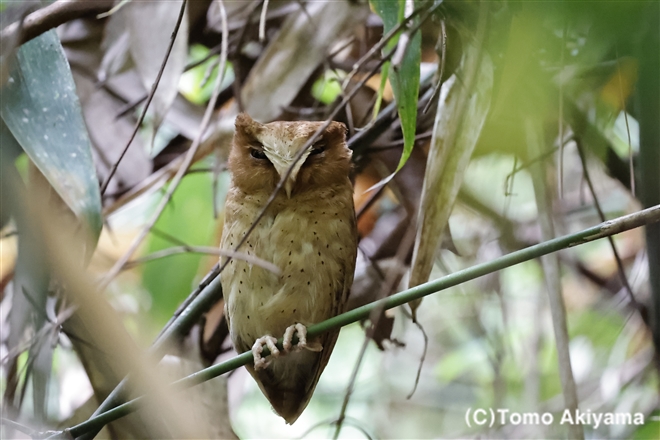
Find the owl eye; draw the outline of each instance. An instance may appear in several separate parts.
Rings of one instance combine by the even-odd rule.
[[[263,151],[255,148],[252,148],[251,151],[251,156],[254,158],[262,160],[267,160],[267,157]]]
[[[323,153],[325,149],[325,145],[321,143],[316,143],[310,152],[310,156],[313,155],[317,155]]]

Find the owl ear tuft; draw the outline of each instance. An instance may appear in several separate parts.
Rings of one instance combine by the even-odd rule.
[[[347,127],[344,123],[336,121],[334,121],[330,124],[329,128],[336,130],[343,133],[344,135],[348,132],[348,128]]]
[[[262,126],[263,125],[254,120],[246,113],[241,113],[236,116],[235,122],[235,127],[237,132],[242,132],[246,134],[253,135],[259,131]]]
[[[324,137],[330,145],[335,144],[345,144],[346,138],[347,129],[346,125],[340,122],[334,121],[328,126],[325,132]]]
[[[246,145],[255,140],[257,135],[262,130],[262,125],[254,120],[246,113],[239,113],[235,120],[235,128],[234,143],[237,145]]]

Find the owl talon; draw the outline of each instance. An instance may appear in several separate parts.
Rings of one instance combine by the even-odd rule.
[[[261,337],[256,340],[252,347],[252,351],[254,360],[254,366],[255,370],[265,369],[270,365],[272,358],[277,358],[280,353],[276,345],[277,339],[270,335],[266,335]],[[268,356],[269,360],[261,356],[265,345],[270,351],[270,356]]]
[[[288,352],[292,350],[297,352],[307,347],[307,339],[306,341],[307,329],[303,324],[297,323],[286,328],[283,338],[283,345],[284,351],[288,353]],[[298,338],[298,343],[294,347],[292,344],[293,334],[297,334]]]

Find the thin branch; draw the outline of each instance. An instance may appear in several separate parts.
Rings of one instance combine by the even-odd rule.
[[[505,178],[505,184],[504,182],[506,196],[513,195],[512,191],[513,187],[513,180],[516,174],[521,171],[536,164],[537,162],[545,160],[548,156],[552,155],[558,147],[553,147],[537,156],[518,166],[517,161],[517,157],[514,158],[514,164],[513,169]]]
[[[239,252],[235,252],[223,250],[217,247],[205,246],[192,246],[185,245],[167,248],[157,251],[129,262],[124,266],[124,270],[132,268],[150,261],[152,261],[174,255],[188,253],[223,256],[234,258],[265,269],[272,272],[277,275],[281,274],[281,270],[275,265],[267,261],[254,256]]]
[[[356,218],[359,220],[380,196],[384,191],[387,185],[383,185],[376,190],[372,192],[368,199],[362,204],[356,213]]]
[[[9,419],[2,417],[0,419],[0,423],[14,429],[15,430],[23,433],[28,435],[28,436],[32,437],[36,431],[29,427],[21,424]]]
[[[415,392],[418,386],[421,375],[422,370],[428,349],[429,338],[425,330],[421,324],[417,319],[413,319],[413,323],[417,326],[421,333],[423,338],[423,348],[422,355],[419,361],[418,367],[414,383],[413,388],[410,393],[406,397],[407,400],[411,399]],[[413,316],[411,313],[411,317]]]
[[[267,13],[268,11],[269,0],[264,0],[261,13],[259,27],[259,40],[260,42],[264,42],[266,37],[265,33]]]
[[[125,6],[133,0],[119,0],[115,6],[111,9],[108,11],[98,15],[97,18],[105,18],[110,16],[116,13]]]
[[[642,311],[642,307],[637,301],[627,278],[621,258],[612,237],[607,237],[616,262],[618,275],[627,293],[632,306],[636,310],[641,313]],[[577,148],[582,165],[584,181],[586,181],[591,194],[594,201],[594,205],[601,221],[605,221],[605,216],[598,198],[588,170],[585,152],[580,141],[576,139]]]
[[[342,428],[348,404],[353,393],[355,382],[369,342],[373,338],[378,323],[386,305],[382,304],[370,311],[369,317],[370,325],[366,332],[362,346],[350,377],[337,421],[333,438],[337,439]],[[382,285],[375,300],[379,300],[386,297],[395,290],[406,270],[405,260],[414,242],[416,234],[416,222],[411,220],[404,236],[398,246],[395,257],[397,263],[394,270],[388,271],[385,281]]]
[[[111,180],[114,176],[120,163],[123,159],[139,130],[145,118],[150,105],[154,97],[172,50],[182,22],[186,8],[187,0],[183,0],[175,26],[171,35],[169,44],[159,70],[141,114],[127,143],[120,155],[110,170],[108,175],[100,190],[101,197],[103,196]]]
[[[247,8],[245,25],[241,27],[237,41],[236,48],[236,53],[240,54],[247,31],[250,26],[250,23],[252,15],[264,0],[254,0]],[[240,62],[234,62],[233,67],[235,75],[235,79],[232,85],[235,102],[239,112],[242,112],[244,108],[242,101],[242,87],[240,67]]]
[[[399,147],[402,147],[404,143],[403,139],[393,141],[389,142],[373,147],[368,148],[366,151],[373,152],[391,149]],[[423,133],[417,134],[414,138],[415,142],[428,139],[432,137],[433,132],[434,131],[430,130]]]
[[[445,20],[443,19],[441,22],[441,30],[438,41],[441,45],[441,56],[440,71],[438,77],[438,81],[433,90],[431,97],[425,106],[422,112],[424,114],[426,114],[432,105],[444,81],[443,80],[446,62],[446,55],[447,37]],[[436,53],[438,49],[438,45],[436,43]]]
[[[505,255],[494,260],[467,268],[438,279],[425,283],[355,309],[309,327],[307,336],[311,338],[328,331],[368,318],[373,310],[378,308],[389,309],[403,305],[409,302],[509,267],[565,249],[590,242],[653,223],[660,222],[660,204],[643,210],[605,222],[579,232],[552,239],[542,243]],[[67,435],[74,438],[95,430],[99,430],[105,425],[138,409],[143,397],[139,397],[72,427],[56,433],[48,438],[56,438],[61,435]],[[247,351],[229,360],[202,370],[175,382],[174,386],[178,389],[194,386],[229,372],[253,361],[252,351]],[[265,347],[263,355],[267,356],[269,352]],[[280,339],[277,346],[281,349],[282,340]]]

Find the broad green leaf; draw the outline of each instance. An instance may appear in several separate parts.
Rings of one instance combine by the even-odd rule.
[[[399,171],[406,163],[413,149],[416,129],[417,105],[420,82],[421,42],[421,32],[416,32],[412,37],[400,66],[396,68],[390,64],[389,71],[389,76],[397,106],[402,128],[404,143],[404,147],[402,156],[395,172]],[[384,23],[384,34],[388,32],[402,21],[404,17],[404,1],[378,0],[371,0],[371,4]],[[392,38],[384,52],[389,52],[396,44],[399,38]],[[420,20],[414,19],[409,23],[409,27],[414,27]]]
[[[71,72],[56,31],[50,31],[26,43],[19,49],[7,83],[1,92],[0,114],[14,137],[53,187],[80,220],[84,221],[95,244],[102,226],[99,187],[92,159],[91,145],[83,119]]]

